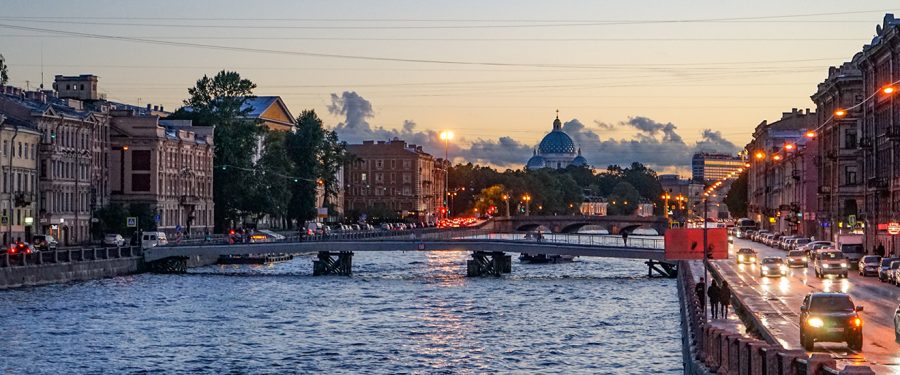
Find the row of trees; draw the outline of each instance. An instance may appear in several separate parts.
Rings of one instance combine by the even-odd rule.
[[[321,185],[325,193],[325,207],[331,206],[337,191],[335,175],[349,157],[344,143],[339,141],[335,133],[326,128],[313,110],[303,110],[296,120],[294,129],[289,132],[271,131],[249,115],[253,108],[244,104],[252,98],[256,84],[235,72],[221,71],[213,77],[203,76],[188,92],[190,96],[172,118],[193,120],[195,126],[214,126],[214,156],[213,191],[215,199],[215,221],[217,230],[255,220],[267,215],[286,228],[293,223],[301,223],[316,216],[316,197],[317,185]]]
[[[608,206],[608,214],[632,214],[640,201],[658,202],[662,193],[655,171],[639,163],[635,163],[625,168],[616,165],[610,166],[604,172],[596,173],[589,168],[570,166],[566,169],[514,170],[498,171],[491,167],[469,164],[454,165],[449,172],[449,184],[451,191],[455,193],[450,204],[454,214],[465,212],[485,212],[492,206],[497,207],[498,214],[505,214],[505,202],[502,196],[507,195],[510,201],[511,211],[515,209],[516,205],[526,194],[531,197],[531,211],[537,214],[569,214],[576,213],[587,196],[605,198],[611,202],[617,202]]]

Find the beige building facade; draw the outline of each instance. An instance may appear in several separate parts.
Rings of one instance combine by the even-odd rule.
[[[37,146],[40,140],[40,135],[36,128],[25,122],[13,119],[8,120],[0,114],[0,142],[2,142],[2,158],[0,162],[2,173],[0,196],[0,213],[0,228],[4,245],[19,239],[30,241],[35,229],[37,181]]]
[[[142,114],[132,110],[113,110],[111,114],[110,157],[110,169],[111,201],[125,205],[146,204],[157,213],[157,228],[172,235],[204,235],[213,231],[214,216],[213,189],[213,127],[193,127],[190,120],[161,120],[159,116]]]

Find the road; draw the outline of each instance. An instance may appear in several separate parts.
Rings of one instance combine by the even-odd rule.
[[[817,279],[812,269],[792,268],[788,276],[781,278],[760,278],[758,265],[736,265],[733,256],[734,251],[743,247],[750,247],[757,251],[760,257],[771,256],[784,257],[787,252],[747,240],[736,239],[730,249],[732,259],[712,262],[732,287],[737,295],[750,307],[777,340],[787,349],[801,349],[799,334],[799,308],[805,295],[811,292],[849,292],[855,304],[864,306],[863,319],[864,346],[861,352],[852,351],[843,343],[816,343],[814,352],[830,354],[842,364],[861,364],[870,366],[879,374],[900,373],[900,345],[895,341],[893,315],[900,301],[900,288],[881,282],[875,277],[861,277],[852,269],[847,279]]]

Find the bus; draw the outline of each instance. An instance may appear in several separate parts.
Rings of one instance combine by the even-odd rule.
[[[741,218],[736,221],[735,226],[734,233],[737,238],[745,238],[745,232],[748,230],[754,230],[758,229],[758,224],[754,220],[747,218]]]

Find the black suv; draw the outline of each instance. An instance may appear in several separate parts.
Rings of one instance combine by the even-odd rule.
[[[849,295],[842,293],[811,293],[806,295],[800,308],[800,341],[805,350],[812,351],[816,342],[846,342],[851,350],[861,351],[863,346],[862,321],[859,312],[863,311],[863,307],[854,305]]]

